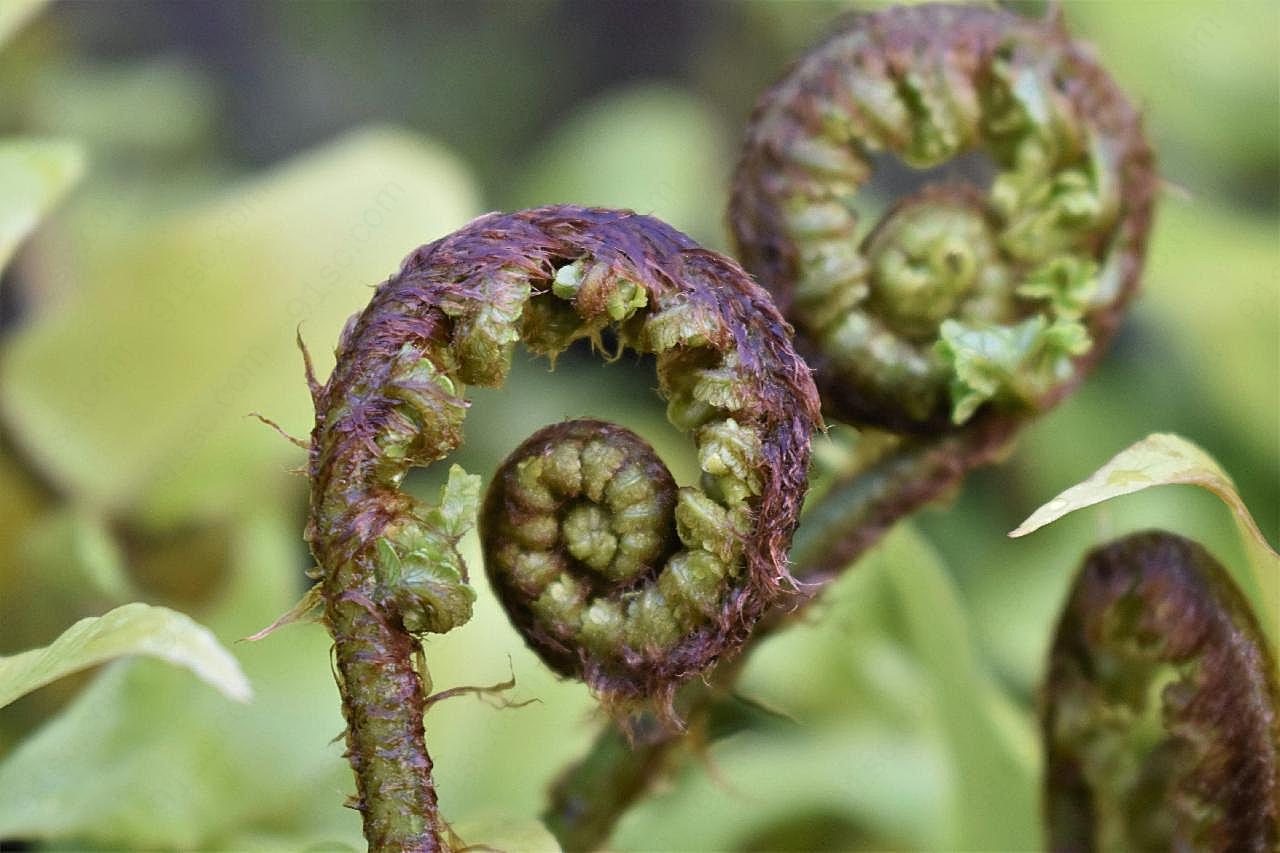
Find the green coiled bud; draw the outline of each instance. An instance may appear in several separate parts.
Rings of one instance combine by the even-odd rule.
[[[533,647],[553,669],[601,685],[662,671],[671,647],[696,630],[716,622],[741,567],[741,556],[751,525],[750,488],[716,489],[717,498],[693,488],[678,489],[666,467],[647,443],[630,431],[600,421],[576,420],[546,427],[513,452],[497,473],[486,496],[481,525],[487,569],[506,606]],[[703,466],[708,477],[740,479],[712,455]]]

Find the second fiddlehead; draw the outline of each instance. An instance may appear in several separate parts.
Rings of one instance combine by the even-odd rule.
[[[606,700],[623,704],[646,700],[668,715],[673,688],[743,643],[753,623],[791,582],[785,556],[806,483],[810,432],[818,424],[817,399],[807,368],[790,349],[786,326],[765,294],[734,264],[656,220],[626,212],[554,207],[482,218],[411,255],[343,333],[333,374],[323,387],[310,378],[317,415],[310,448],[311,510],[307,536],[322,573],[321,585],[348,726],[347,743],[370,847],[380,850],[428,850],[448,846],[447,832],[437,813],[421,719],[427,699],[417,664],[422,633],[444,633],[469,619],[474,596],[456,543],[475,518],[477,481],[455,467],[438,506],[423,505],[398,488],[409,467],[439,461],[461,444],[466,385],[501,386],[517,342],[548,356],[611,328],[621,344],[654,355],[671,422],[692,434],[702,472],[702,486],[677,488],[643,441],[621,428],[585,420],[554,426],[534,437],[501,471],[487,501],[483,524],[491,575],[532,646],[557,670],[583,676]]]
[[[898,435],[900,446],[871,468],[844,477],[821,505],[827,520],[798,543],[799,562],[825,575],[841,570],[894,522],[954,488],[970,470],[998,459],[1021,427],[1068,395],[1102,356],[1139,285],[1157,178],[1138,114],[1086,48],[1070,39],[1059,21],[1034,22],[996,9],[931,4],[862,15],[803,57],[756,105],[735,179],[729,217],[744,263],[774,295],[797,329],[797,347],[814,368],[826,412],[836,419]],[[913,170],[935,169],[967,154],[985,158],[995,173],[988,186],[951,180],[927,185],[890,205],[876,225],[861,224],[871,204],[859,191],[892,157]]]
[[[1148,849],[1274,850],[1280,841],[1280,701],[1275,664],[1258,623],[1225,569],[1197,543],[1166,532],[1131,535],[1091,552],[1075,581],[1052,646],[1042,717],[1047,756],[1045,806],[1051,850]]]
[[[1137,115],[1103,70],[1057,24],[1033,22],[995,9],[935,5],[865,14],[802,58],[756,106],[734,183],[730,219],[744,264],[772,292],[795,325],[802,352],[816,369],[826,410],[843,420],[918,434],[937,434],[986,414],[1042,411],[1066,393],[1105,347],[1138,283],[1156,178]],[[975,150],[988,157],[997,172],[989,188],[950,182],[933,185],[896,202],[873,228],[861,225],[859,190],[889,155],[918,170],[934,168]]]

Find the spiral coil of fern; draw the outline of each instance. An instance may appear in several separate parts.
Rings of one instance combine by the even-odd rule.
[[[1138,116],[1104,71],[1056,23],[1034,22],[994,9],[929,4],[864,15],[807,54],[756,104],[733,185],[730,220],[743,263],[775,297],[796,328],[799,347],[816,371],[826,411],[842,420],[912,434],[937,435],[980,420],[1043,411],[1068,392],[1103,352],[1137,286],[1151,214],[1155,175]],[[899,201],[869,230],[860,224],[858,191],[871,177],[875,158],[895,157],[914,170],[931,169],[974,150],[985,153],[997,171],[989,189],[956,182],[931,185]]]
[[[1050,651],[1048,680],[1042,697],[1042,730],[1047,756],[1044,793],[1049,847],[1054,850],[1151,849],[1274,850],[1280,841],[1280,699],[1275,662],[1252,611],[1224,568],[1202,546],[1172,533],[1137,533],[1096,549],[1087,557],[1073,585]]]
[[[639,438],[616,426],[580,421],[550,427],[503,469],[484,518],[491,578],[511,581],[501,594],[531,646],[558,671],[583,676],[608,701],[652,700],[662,710],[676,685],[742,644],[751,625],[790,581],[785,555],[804,491],[811,431],[818,423],[817,398],[807,369],[790,348],[786,326],[764,293],[734,264],[652,218],[619,211],[552,207],[485,217],[411,254],[342,333],[334,372],[322,388],[311,379],[317,414],[310,455],[311,509],[307,537],[321,570],[326,622],[333,636],[351,760],[370,846],[380,850],[438,849],[448,843],[437,809],[423,733],[424,689],[416,665],[420,634],[445,632],[468,620],[474,598],[457,544],[475,515],[479,480],[454,467],[438,506],[425,506],[398,489],[408,468],[440,460],[461,444],[466,385],[501,386],[517,342],[548,356],[611,327],[623,345],[654,355],[671,422],[692,434],[703,474],[702,487],[674,488],[670,476]],[[602,567],[615,583],[607,588],[596,571]]]
[[[729,222],[742,263],[772,295],[796,330],[796,348],[814,370],[826,416],[885,435],[885,450],[869,462],[837,476],[827,492],[807,506],[792,548],[793,573],[808,584],[786,603],[793,610],[854,562],[898,521],[956,489],[970,471],[1001,458],[1022,426],[1066,397],[1102,357],[1139,285],[1156,184],[1154,160],[1135,110],[1086,48],[1071,40],[1058,20],[1035,22],[1000,9],[926,4],[862,14],[803,56],[756,102],[732,185]],[[557,781],[545,817],[566,850],[594,849],[607,839],[619,817],[672,760],[679,743],[667,735],[627,752],[615,732],[604,731],[586,758]],[[926,186],[891,205],[876,225],[864,227],[865,188],[877,167],[894,158],[914,170],[929,170],[977,151],[997,172],[989,188],[951,181]],[[689,685],[681,702],[691,720],[705,714],[734,681],[744,653],[733,667],[717,669],[710,686]],[[780,610],[759,624],[747,650],[790,617]],[[605,789],[627,792],[618,798],[597,793]]]

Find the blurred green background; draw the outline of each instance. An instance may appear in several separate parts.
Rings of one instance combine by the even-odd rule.
[[[299,328],[327,374],[340,326],[409,251],[488,210],[567,202],[628,207],[657,215],[722,250],[727,179],[751,102],[849,3],[625,2],[198,2],[62,3],[42,12],[0,50],[0,136],[51,137],[82,146],[84,177],[18,252],[0,282],[0,655],[47,643],[74,620],[137,599],[188,611],[229,644],[270,622],[305,589],[303,453],[245,414],[258,410],[298,436],[310,431],[311,412],[293,334]],[[971,477],[959,498],[896,532],[795,629],[771,642],[750,665],[742,692],[781,714],[745,716],[621,824],[617,849],[1025,848],[1038,846],[1034,707],[1044,652],[1067,584],[1087,547],[1129,530],[1159,525],[1199,539],[1228,564],[1242,560],[1225,508],[1189,487],[1149,491],[1075,516],[1023,541],[1004,537],[1031,510],[1151,430],[1179,431],[1202,445],[1231,473],[1269,539],[1280,533],[1280,12],[1273,2],[1067,2],[1064,16],[1144,110],[1165,179],[1142,298],[1098,373],[1066,404],[1029,430],[1007,462]],[[323,630],[306,624],[233,648],[256,688],[254,703],[236,707],[183,671],[131,660],[47,687],[0,711],[0,840],[107,848],[358,848],[358,815],[341,804],[354,787],[334,737],[343,729]],[[601,722],[584,687],[554,680],[524,648],[485,587],[473,534],[466,547],[480,594],[475,619],[426,649],[437,688],[518,679],[513,698],[539,701],[504,711],[467,697],[434,706],[426,721],[444,812],[468,839],[517,848],[545,843],[527,830],[556,771],[584,749]],[[507,390],[477,394],[458,462],[484,476],[536,426],[584,414],[623,422],[652,440],[684,483],[693,476],[688,450],[664,421],[650,365],[630,358],[611,365],[574,351],[555,369],[521,356]],[[71,148],[43,163],[51,182],[80,164]],[[438,475],[424,471],[410,487],[431,496]],[[25,3],[0,0],[1,30]],[[0,203],[0,254],[9,223]]]

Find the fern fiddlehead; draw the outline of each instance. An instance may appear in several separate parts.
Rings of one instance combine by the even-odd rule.
[[[814,369],[824,410],[833,419],[888,433],[890,449],[869,465],[843,474],[807,510],[792,549],[793,573],[809,584],[786,604],[793,609],[857,559],[899,520],[955,489],[968,473],[1003,456],[1020,428],[1068,395],[1103,354],[1139,284],[1156,183],[1154,164],[1138,115],[1106,73],[1057,21],[1035,22],[998,9],[928,4],[860,15],[804,56],[756,103],[732,186],[729,220],[742,264],[770,291],[796,330],[796,347]],[[584,760],[558,780],[545,818],[566,849],[595,849],[680,745],[668,735],[626,753],[616,732],[605,731]],[[893,158],[913,170],[938,169],[956,158],[975,154],[988,160],[996,175],[988,187],[948,180],[921,188],[890,205],[876,225],[863,225],[874,205],[860,191]],[[708,685],[687,686],[680,703],[691,720],[705,714],[736,678],[736,668],[720,669]],[[781,611],[759,625],[747,649],[788,619]],[[606,785],[629,797],[598,796]]]
[[[438,506],[423,505],[398,489],[408,468],[441,460],[461,443],[467,385],[500,386],[518,341],[546,356],[612,328],[621,344],[656,356],[660,389],[674,425],[692,433],[703,475],[702,487],[674,488],[670,475],[638,437],[611,425],[576,420],[536,434],[503,468],[487,500],[483,523],[490,574],[533,648],[558,671],[584,676],[606,700],[624,703],[647,699],[668,708],[674,686],[741,645],[754,621],[790,582],[785,554],[804,491],[811,431],[818,423],[817,398],[807,369],[790,348],[786,326],[768,299],[737,266],[654,219],[625,212],[553,207],[485,217],[411,254],[342,333],[334,372],[323,387],[310,378],[317,415],[310,448],[311,514],[306,534],[318,563],[347,724],[347,743],[370,847],[379,850],[430,850],[449,846],[437,809],[421,718],[427,701],[417,663],[421,634],[446,632],[469,619],[474,597],[457,543],[475,516],[479,480],[454,467]]]
[[[1136,287],[1142,263],[1155,183],[1152,158],[1136,113],[1102,69],[1057,24],[1031,21],[995,9],[933,5],[866,14],[803,57],[756,106],[734,182],[730,219],[744,265],[772,292],[796,327],[798,344],[816,371],[826,410],[843,420],[914,434],[936,435],[987,416],[1042,411],[1070,390],[1103,351]],[[935,168],[969,152],[982,152],[997,171],[989,188],[953,182],[931,185],[900,200],[871,228],[862,227],[858,191],[872,177],[874,165],[892,157],[917,170]]]
[[[1042,699],[1042,731],[1046,747],[1045,804],[1049,847],[1055,850],[1148,849],[1274,850],[1280,837],[1280,703],[1275,664],[1258,623],[1225,569],[1197,543],[1169,533],[1150,532],[1131,535],[1092,551],[1079,572],[1058,626],[1049,659],[1049,675]]]

